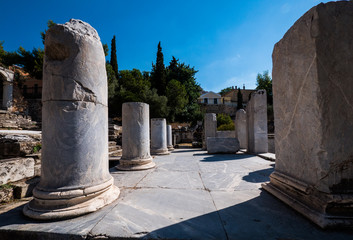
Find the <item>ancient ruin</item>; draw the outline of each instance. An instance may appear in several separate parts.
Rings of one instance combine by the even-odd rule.
[[[268,152],[268,142],[267,119],[267,98],[265,90],[258,90],[255,92],[251,93],[251,98],[247,106],[247,110],[246,114],[247,118],[246,122],[247,122],[248,139],[247,150],[250,153],[264,153]]]
[[[2,88],[1,86],[2,91],[0,94],[2,97],[0,100],[1,102],[1,106],[0,104],[1,109],[10,110],[11,110],[13,98],[13,88],[14,72],[8,69],[6,69],[0,66],[0,84],[2,84]]]
[[[204,117],[204,140],[203,149],[206,150],[207,150],[207,138],[210,137],[216,137],[217,127],[217,121],[216,114],[214,113],[206,113]]]
[[[107,97],[107,79],[105,71],[105,58],[101,42],[96,30],[86,23],[80,20],[71,19],[68,23],[53,26],[46,32],[43,86],[42,165],[40,182],[33,191],[33,200],[26,204],[23,211],[26,216],[37,219],[52,219],[69,218],[92,212],[114,201],[119,195],[119,189],[114,186],[113,179],[108,170],[108,120]]]
[[[152,118],[151,121],[151,154],[154,155],[163,155],[170,154],[167,147],[167,132],[166,119],[164,118]]]
[[[270,175],[271,180],[270,184],[264,185],[265,189],[311,220],[322,228],[335,227],[351,227],[353,223],[353,112],[353,74],[352,61],[353,47],[352,40],[353,2],[331,2],[326,4],[320,4],[307,12],[295,23],[275,46],[273,52],[273,81],[275,128],[276,165],[274,173]]]
[[[171,125],[167,125],[167,145],[168,151],[173,151],[174,149],[172,141],[172,127]]]
[[[119,165],[116,166],[117,169],[122,170],[142,170],[152,168],[156,166],[150,154],[150,140],[149,117],[149,105],[145,103],[135,102],[129,102],[127,103],[123,103],[122,110],[122,122],[123,126],[122,141],[123,150],[121,159],[119,161]]]
[[[235,137],[238,138],[241,150],[242,149],[247,149],[248,145],[248,139],[247,122],[246,111],[243,109],[239,109],[236,113],[235,126],[235,130],[236,134]]]

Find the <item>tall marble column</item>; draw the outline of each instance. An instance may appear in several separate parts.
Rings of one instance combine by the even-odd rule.
[[[266,90],[258,90],[250,94],[251,98],[247,106],[247,113],[246,111],[247,120],[248,142],[247,151],[251,153],[264,153],[268,152],[268,140],[267,117],[267,97]]]
[[[53,26],[46,32],[44,65],[43,70],[43,92],[42,159],[41,178],[40,182],[33,191],[33,200],[28,203],[23,210],[26,216],[37,219],[53,219],[70,218],[95,211],[118,198],[120,191],[114,184],[114,180],[108,171],[108,119],[107,96],[107,79],[105,67],[105,57],[101,42],[96,30],[87,23],[80,20],[71,19],[68,23]]]
[[[122,156],[116,168],[120,170],[143,170],[155,167],[155,164],[150,154],[150,138],[149,115],[149,105],[145,103],[137,102],[129,102],[127,103],[123,103],[122,108]]]
[[[151,154],[154,155],[164,155],[171,154],[168,152],[167,143],[166,118],[152,118],[151,121]]]
[[[274,106],[276,163],[275,170],[270,176],[270,183],[262,187],[322,228],[330,228],[343,227],[352,228],[353,224],[353,99],[353,43],[353,32],[346,29],[353,29],[353,2],[341,2],[322,3],[312,8],[299,19],[295,23],[275,46],[273,52],[273,86]]]
[[[206,150],[207,150],[207,138],[210,137],[216,137],[217,127],[217,121],[216,114],[214,113],[207,113],[205,114],[204,123],[204,136],[203,149]]]
[[[248,137],[247,120],[246,111],[243,109],[239,109],[236,113],[235,126],[236,138],[238,138],[240,144],[240,148],[243,149],[247,149],[248,145]]]
[[[174,150],[172,142],[172,127],[171,125],[167,125],[167,147],[169,151],[173,151]]]

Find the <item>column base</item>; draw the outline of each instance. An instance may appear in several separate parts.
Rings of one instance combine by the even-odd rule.
[[[133,171],[144,170],[148,169],[153,168],[157,165],[152,161],[154,159],[151,157],[147,159],[128,160],[124,160],[124,159],[119,160],[119,166],[118,164],[115,168],[119,170],[128,171]]]
[[[76,217],[93,212],[111,203],[119,197],[120,192],[119,188],[113,185],[114,180],[112,177],[110,180],[102,184],[84,189],[78,189],[66,191],[46,192],[35,188],[33,192],[34,199],[25,205],[23,211],[24,215],[34,219],[43,220],[52,220],[67,219]]]
[[[167,148],[163,149],[151,149],[151,155],[169,155],[170,153]]]
[[[170,151],[170,152],[175,150],[172,145],[167,147],[168,151]]]
[[[352,228],[353,224],[353,194],[330,194],[321,192],[302,182],[275,171],[270,176],[270,183],[262,185],[263,189],[267,191],[304,216],[322,228]]]

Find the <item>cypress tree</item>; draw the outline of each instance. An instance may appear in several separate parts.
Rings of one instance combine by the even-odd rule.
[[[242,94],[240,90],[240,88],[238,88],[237,99],[237,110],[242,109],[243,109],[243,98]]]
[[[112,41],[111,42],[111,54],[110,63],[115,73],[117,80],[118,78],[118,67],[116,51],[116,38],[114,34]]]
[[[162,51],[161,42],[159,42],[158,45],[156,62],[155,66],[152,62],[151,80],[151,84],[152,88],[156,88],[159,95],[164,95],[165,97],[166,91],[166,71],[164,63],[164,59]]]

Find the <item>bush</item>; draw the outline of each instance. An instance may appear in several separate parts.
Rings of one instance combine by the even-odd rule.
[[[232,122],[228,124],[225,124],[221,125],[216,129],[219,131],[234,131],[235,129],[234,123]]]
[[[234,122],[232,121],[230,116],[226,114],[221,114],[223,113],[217,115],[217,127],[221,126],[222,125],[232,124]]]

